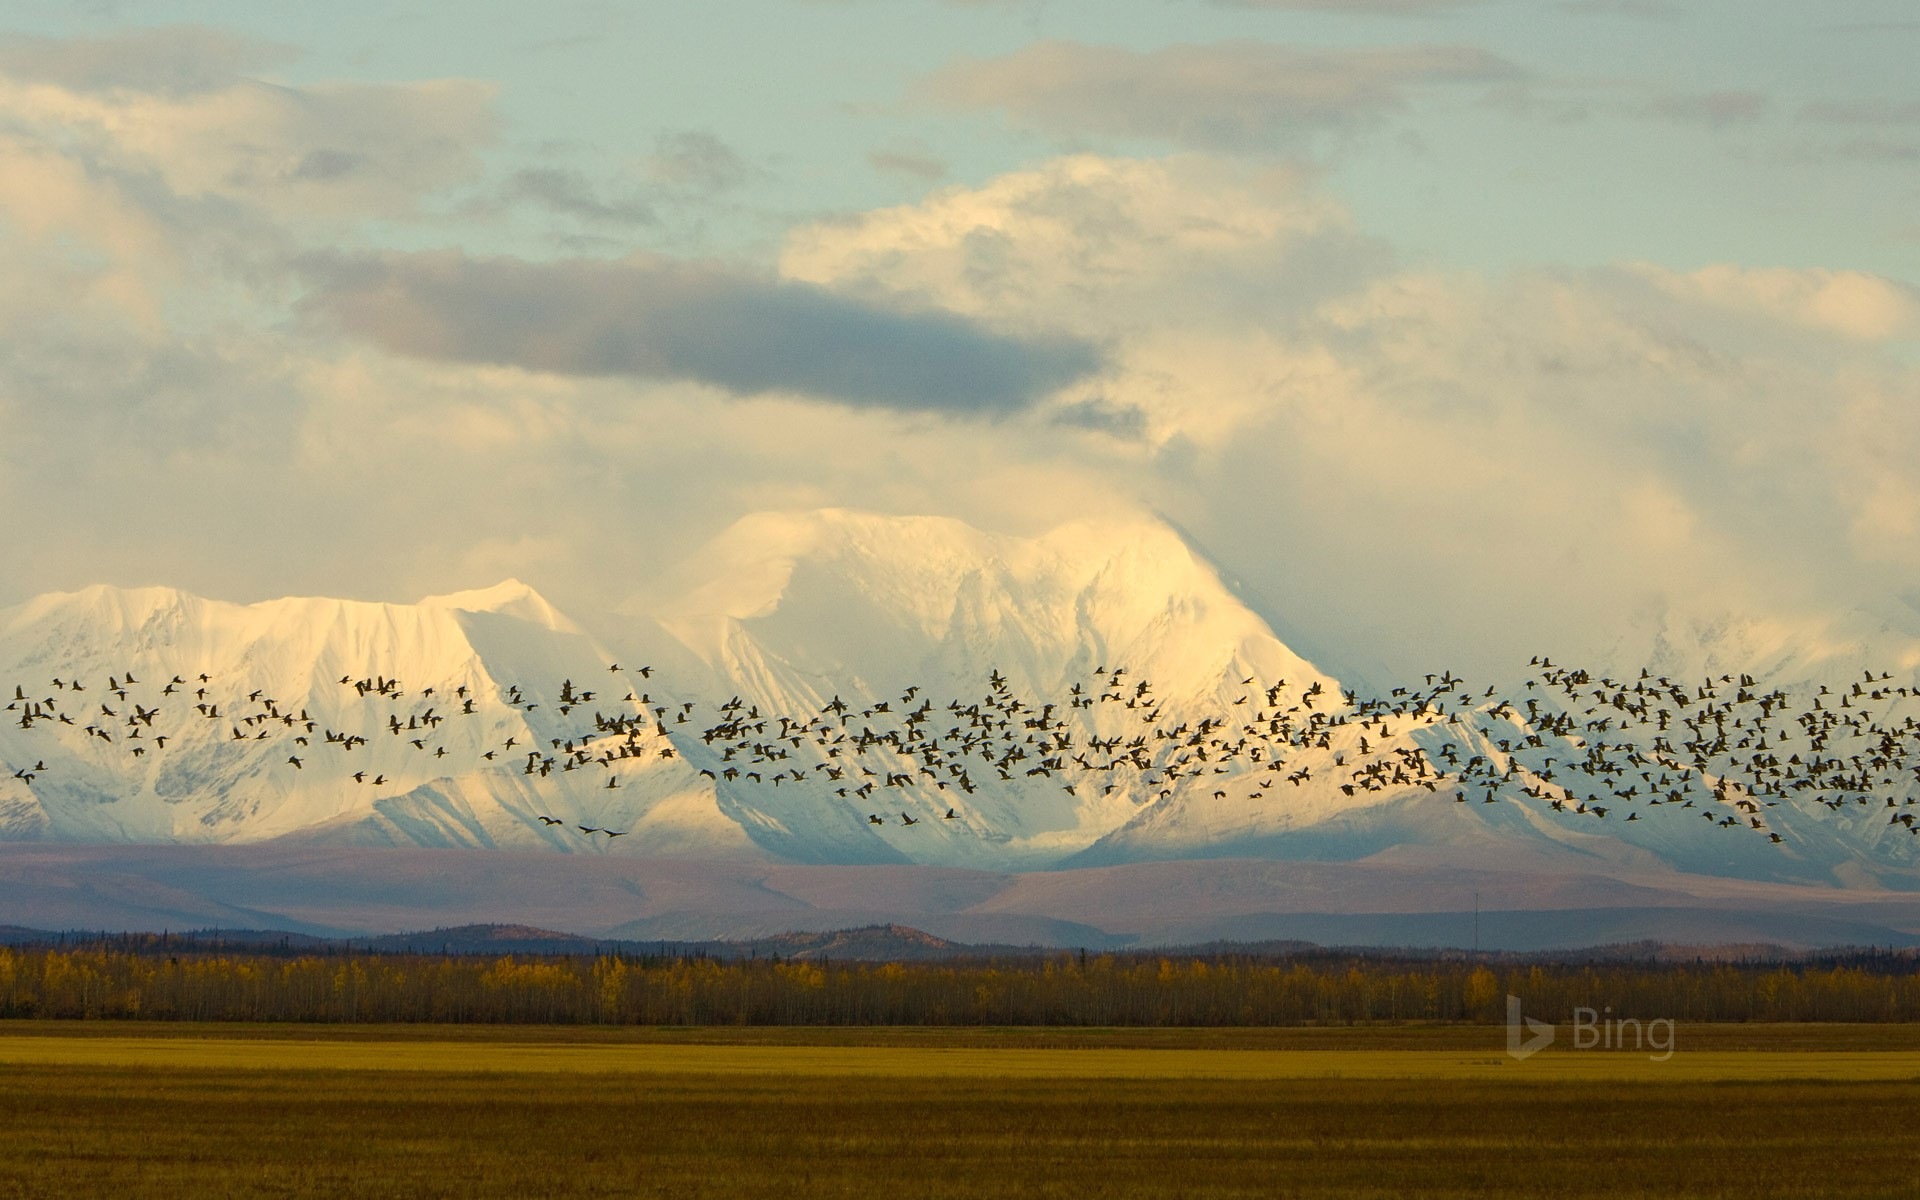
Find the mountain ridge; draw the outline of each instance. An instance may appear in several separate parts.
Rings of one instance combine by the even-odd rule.
[[[591,633],[518,579],[402,605],[299,596],[236,606],[161,587],[53,593],[0,612],[0,684],[14,695],[0,739],[0,840],[286,842],[311,846],[466,847],[852,865],[914,863],[1008,870],[1232,857],[1343,861],[1393,854],[1632,872],[1659,865],[1744,877],[1863,887],[1912,874],[1912,844],[1851,809],[1806,815],[1783,809],[1736,832],[1668,819],[1604,826],[1549,805],[1553,759],[1521,761],[1514,747],[1560,719],[1555,746],[1579,744],[1563,704],[1518,714],[1446,677],[1439,692],[1375,708],[1279,639],[1189,536],[1149,515],[1070,523],[1031,538],[983,532],[954,520],[832,509],[745,517],[676,572],[677,592],[626,623]],[[1451,804],[1465,784],[1428,768],[1470,755],[1510,787],[1502,803]]]

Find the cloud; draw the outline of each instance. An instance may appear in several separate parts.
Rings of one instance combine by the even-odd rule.
[[[1091,340],[993,330],[977,319],[852,298],[776,276],[644,259],[573,271],[571,265],[337,257],[309,279],[291,272],[303,247],[376,244],[393,233],[382,218],[429,219],[437,203],[460,204],[496,134],[492,89],[463,81],[277,85],[250,78],[239,54],[177,84],[122,73],[29,80],[0,70],[0,367],[0,509],[21,515],[0,580],[0,605],[37,591],[97,582],[166,583],[242,600],[295,592],[404,599],[484,582],[472,573],[534,573],[561,601],[588,611],[632,591],[637,577],[618,564],[665,561],[745,510],[815,504],[934,508],[1001,526],[1047,495],[1082,510],[1102,503],[1100,489],[1050,453],[1068,435],[1018,410],[1103,364]],[[714,139],[672,133],[622,174],[511,174],[553,164],[508,161],[502,176],[521,201],[601,224],[643,215],[634,202],[660,203],[665,221],[758,173]],[[314,315],[373,318],[372,303],[440,330],[453,361],[388,352],[418,327],[351,336],[288,311],[306,281]],[[516,355],[567,370],[608,370],[601,376],[520,368]],[[434,271],[475,295],[432,295]],[[997,414],[995,421],[928,420],[928,414]],[[754,398],[716,405],[716,388]]]
[[[622,168],[592,173],[574,167],[555,164],[519,167],[463,206],[462,212],[485,220],[518,205],[526,205],[591,226],[610,228],[666,227],[678,219],[709,219],[718,211],[724,195],[769,177],[765,171],[748,162],[717,136],[703,131],[682,130],[658,135],[652,153]]]
[[[1148,52],[1049,40],[998,58],[961,60],[934,73],[921,84],[924,96],[949,107],[1003,111],[1018,124],[1065,137],[1090,134],[1162,140],[1193,148],[1227,151],[1268,150],[1291,146],[1314,132],[1353,126],[1406,106],[1418,90],[1448,84],[1487,84],[1515,80],[1523,74],[1514,65],[1486,51],[1467,47],[1433,46],[1346,50],[1315,50],[1251,41],[1172,46]]]
[[[609,196],[578,171],[564,168],[520,168],[510,175],[503,189],[504,199],[510,203],[518,201],[532,202],[552,212],[590,222],[618,225],[650,225],[659,219],[654,205],[639,195]]]
[[[1765,94],[1749,90],[1724,90],[1708,93],[1669,94],[1656,97],[1647,103],[1643,110],[1645,115],[1685,123],[1704,124],[1717,129],[1753,123],[1762,117],[1770,106],[1770,99]]]
[[[77,93],[99,93],[123,90],[178,98],[221,90],[266,67],[294,56],[290,48],[200,26],[178,25],[126,31],[98,37],[55,38],[16,34],[0,36],[0,74],[22,82],[49,84]]]
[[[736,189],[754,179],[758,172],[732,148],[711,132],[685,130],[660,135],[648,164],[648,173],[662,184],[679,192],[709,196]]]
[[[780,257],[782,274],[883,303],[930,306],[968,314],[1002,329],[1056,327],[1110,347],[1108,369],[1061,391],[1043,412],[1060,428],[1098,431],[1134,445],[1138,456],[1164,455],[1177,440],[1213,448],[1242,433],[1288,377],[1321,369],[1311,353],[1298,359],[1278,341],[1329,299],[1358,289],[1392,265],[1386,249],[1357,231],[1347,213],[1310,189],[1303,172],[1194,155],[1158,160],[1074,155],[995,178],[982,186],[941,188],[922,201],[794,230]]]
[[[488,85],[466,81],[281,85],[257,77],[272,48],[174,32],[178,47],[0,42],[0,507],[22,514],[7,562],[13,593],[104,579],[174,582],[240,598],[291,590],[405,598],[526,573],[568,607],[630,594],[642,574],[747,509],[833,504],[949,514],[1001,529],[1117,505],[1168,511],[1294,623],[1401,664],[1505,666],[1514,645],[1603,647],[1649,598],[1698,596],[1730,606],[1835,608],[1920,581],[1915,291],[1882,275],[1735,264],[1445,273],[1409,269],[1303,172],[1264,158],[1187,152],[1152,160],[1073,154],[887,207],[791,229],[776,272],[644,257],[592,262],[338,251],[283,274],[300,247],[379,245],[389,217],[415,220],[473,190],[621,236],[754,183],[756,167],[710,135],[681,131],[605,175],[557,160],[484,167],[499,121]],[[1071,139],[1093,133],[1233,151],[1283,149],[1437,95],[1518,76],[1504,60],[1461,49],[1313,50],[1241,42],[1140,53],[1052,43],[948,68],[923,93]],[[1812,133],[1902,140],[1910,113],[1890,103],[1785,110]],[[1668,117],[1726,123],[1752,111],[1710,96],[1670,96]],[[877,167],[932,180],[936,164],[876,161]],[[1611,114],[1648,98],[1617,92]]]
[[[1667,605],[1760,613],[1834,610],[1920,571],[1920,550],[1900,531],[1920,527],[1920,494],[1898,465],[1920,456],[1920,419],[1901,406],[1920,378],[1891,345],[1913,328],[1912,291],[1901,283],[1859,273],[1723,266],[1687,272],[1634,264],[1585,270],[1437,273],[1402,269],[1303,175],[1199,156],[1144,161],[1077,154],[909,204],[795,230],[782,256],[783,272],[857,295],[909,297],[1018,326],[1041,315],[1112,347],[1106,367],[1036,411],[1058,433],[1057,457],[1138,504],[1174,514],[1283,617],[1388,662],[1509,671],[1513,645],[1604,654],[1642,613]]]
[[[991,332],[965,317],[937,311],[902,311],[843,297],[809,284],[758,278],[710,266],[654,258],[538,263],[509,259],[474,259],[450,252],[310,260],[315,288],[303,305],[345,331],[396,353],[457,362],[504,364],[565,375],[696,381],[741,396],[791,392],[850,406],[962,415],[1003,414],[1026,407],[1099,366],[1099,353],[1085,340]]]
[[[790,232],[780,258],[782,274],[876,300],[943,308],[1021,329],[1040,323],[1073,329],[1085,336],[1114,341],[1165,324],[1169,311],[1184,313],[1182,323],[1270,323],[1343,289],[1384,265],[1386,250],[1357,231],[1346,212],[1310,190],[1301,172],[1285,168],[1259,169],[1215,158],[1128,159],[1087,154],[1063,157],[971,187],[942,188],[916,203],[798,227]]]
[[[1241,404],[1236,433],[1200,443],[1204,459],[1162,504],[1195,528],[1266,595],[1330,640],[1404,664],[1466,659],[1475,670],[1509,670],[1513,645],[1601,655],[1634,630],[1637,613],[1671,606],[1693,613],[1843,611],[1920,568],[1920,554],[1898,532],[1920,519],[1920,495],[1897,464],[1920,452],[1920,424],[1899,403],[1920,375],[1893,357],[1866,357],[1852,337],[1794,315],[1736,312],[1692,290],[1676,296],[1635,268],[1389,277],[1322,308],[1322,318],[1270,347],[1215,345],[1207,360],[1214,395],[1265,394],[1266,404]],[[1113,380],[1110,394],[1128,396],[1129,380]]]
[[[1195,155],[1149,160],[1073,155],[1004,175],[975,188],[947,187],[916,203],[795,229],[780,256],[783,274],[884,303],[938,306],[1013,330],[1045,324],[1110,346],[1108,369],[1063,390],[1043,412],[1058,427],[1103,433],[1135,447],[1130,459],[1167,461],[1177,443],[1213,449],[1242,434],[1291,382],[1327,369],[1319,351],[1295,354],[1283,341],[1328,300],[1363,288],[1393,265],[1386,247],[1358,232],[1347,212],[1314,191],[1303,172]]]
[[[35,139],[0,133],[0,228],[6,235],[0,242],[14,286],[6,289],[0,311],[42,312],[60,307],[59,299],[92,304],[104,301],[121,318],[146,323],[158,322],[164,288],[183,268],[187,257],[176,227],[192,218],[141,186],[142,181],[89,165]]]
[[[408,216],[426,195],[475,178],[482,168],[478,152],[497,135],[493,85],[461,80],[390,83],[327,82],[295,86],[248,79],[238,69],[265,53],[253,44],[189,26],[112,38],[16,41],[0,57],[0,116],[12,137],[40,144],[101,174],[150,177],[177,201],[233,200],[274,219]]]
[[[1820,269],[1746,268],[1725,264],[1713,265],[1689,272],[1676,272],[1647,263],[1633,268],[1634,273],[1668,295],[1802,329],[1823,331],[1861,342],[1920,340],[1920,291],[1909,285],[1864,272]]]
[[[1129,440],[1137,440],[1146,437],[1149,431],[1147,415],[1138,408],[1114,404],[1096,397],[1060,405],[1049,414],[1049,419],[1059,425],[1090,430]]]

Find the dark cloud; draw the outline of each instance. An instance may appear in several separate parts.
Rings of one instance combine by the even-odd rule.
[[[289,48],[195,25],[177,25],[120,32],[98,37],[52,38],[17,34],[0,36],[0,73],[17,79],[57,85],[77,92],[100,92],[118,89],[168,95],[188,95],[226,88],[247,74],[293,56]]]
[[[1086,342],[1059,338],[1007,336],[943,311],[903,312],[849,299],[817,287],[662,259],[536,263],[512,259],[473,259],[452,251],[353,259],[317,258],[306,264],[315,287],[303,304],[308,312],[397,353],[431,359],[502,364],[564,374],[700,381],[740,396],[789,391],[854,407],[971,415],[1015,412],[1098,367],[1101,356]]]
[[[1253,41],[1171,46],[1148,52],[1053,41],[1037,43],[996,59],[962,59],[925,80],[924,91],[933,101],[955,107],[1002,110],[1021,125],[1066,135],[1101,134],[1160,139],[1208,150],[1259,150],[1288,145],[1317,130],[1350,125],[1407,105],[1413,90],[1434,85],[1507,82],[1523,77],[1518,67],[1482,49],[1450,46],[1317,50]]]
[[[712,195],[736,189],[752,180],[757,173],[737,152],[711,132],[689,130],[663,134],[656,140],[656,149],[648,164],[649,173],[662,184],[684,192],[703,195]]]
[[[712,133],[683,129],[658,136],[653,151],[628,169],[596,174],[561,165],[528,166],[511,172],[493,192],[472,202],[468,211],[490,216],[517,205],[529,205],[590,225],[605,227],[661,226],[689,213],[700,219],[713,215],[724,196],[767,176]],[[566,146],[545,147],[550,157],[566,152]]]
[[[1050,415],[1054,424],[1102,433],[1124,440],[1139,441],[1145,437],[1148,429],[1147,416],[1140,408],[1132,405],[1116,404],[1103,398],[1095,398],[1062,406]]]
[[[614,197],[603,194],[581,172],[560,168],[527,168],[513,172],[504,189],[508,201],[529,201],[556,213],[591,222],[621,225],[645,225],[655,223],[658,218],[653,206],[646,199],[636,196]]]
[[[320,148],[305,153],[290,175],[290,179],[313,182],[331,182],[341,179],[362,168],[366,162],[365,157],[357,153],[330,148]]]

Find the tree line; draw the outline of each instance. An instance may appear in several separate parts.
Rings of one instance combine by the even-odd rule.
[[[1311,962],[1102,954],[984,962],[858,963],[693,957],[215,953],[158,956],[115,949],[0,948],[0,1018],[317,1022],[376,1022],[697,1025],[1258,1026],[1499,1022],[1509,994],[1522,997],[1530,1018],[1567,1023],[1577,1009],[1608,1010],[1616,1018],[1716,1022],[1902,1022],[1920,1019],[1920,963],[1909,955],[1809,963],[1506,963],[1322,958]]]

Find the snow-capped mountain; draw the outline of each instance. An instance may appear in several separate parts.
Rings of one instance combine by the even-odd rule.
[[[726,531],[680,573],[679,588],[655,608],[659,628],[709,693],[737,695],[753,710],[802,718],[821,713],[838,697],[853,708],[834,734],[897,728],[899,714],[930,704],[929,727],[966,730],[999,675],[1005,693],[1040,706],[1053,702],[1081,741],[1052,751],[1026,711],[981,743],[1018,743],[1024,758],[996,765],[1002,750],[969,752],[969,779],[933,778],[927,761],[868,755],[827,787],[796,788],[776,806],[729,788],[727,798],[763,843],[800,858],[832,859],[854,834],[872,842],[873,859],[1040,866],[1078,851],[1131,820],[1150,795],[1073,761],[1090,752],[1086,740],[1146,736],[1148,712],[1168,728],[1234,709],[1253,681],[1338,696],[1338,684],[1292,652],[1224,585],[1217,570],[1165,524],[1149,519],[1068,525],[1033,539],[988,535],[952,519],[828,511],[750,516]],[[858,793],[864,782],[902,773],[915,782]],[[809,766],[837,766],[808,741]],[[703,765],[725,771],[719,756],[692,751]],[[1119,699],[1101,703],[1090,698],[1099,684]],[[1050,756],[1062,765],[1033,773]]]
[[[1613,821],[1575,801],[1564,762],[1574,741],[1539,736],[1554,708],[1519,711],[1448,676],[1423,700],[1355,697],[1280,641],[1190,541],[1155,518],[1073,523],[1034,538],[989,534],[948,519],[830,510],[746,517],[592,635],[520,583],[400,605],[295,598],[240,607],[155,588],[48,595],[0,614],[0,694],[9,700],[0,734],[0,839],[137,842],[249,842],[488,847],[631,856],[744,857],[836,864],[922,863],[1006,869],[1214,857],[1442,862],[1627,873],[1666,870],[1851,885],[1907,879],[1917,839],[1863,806],[1769,806],[1764,819],[1700,791],[1698,811]],[[1618,809],[1604,776],[1579,785]],[[1501,785],[1460,785],[1461,763]]]
[[[1891,671],[1905,679],[1920,673],[1920,612],[1908,602],[1879,605],[1862,604],[1845,610],[1793,616],[1761,616],[1671,604],[1650,607],[1623,620],[1617,636],[1589,665],[1619,673],[1644,668],[1679,679],[1693,680],[1745,673],[1782,687],[1802,687],[1858,678],[1864,670]]]
[[[834,508],[814,512],[757,514],[735,523],[678,572],[680,588],[653,606],[658,620],[716,674],[766,688],[765,699],[804,702],[829,684],[888,691],[914,683],[977,684],[989,666],[1004,673],[1018,693],[1050,692],[1089,678],[1098,665],[1123,665],[1156,682],[1163,696],[1196,700],[1238,687],[1243,677],[1333,683],[1286,647],[1222,581],[1219,571],[1166,524],[1150,518],[1066,524],[1034,539],[992,535],[948,518],[887,516]]]
[[[683,763],[653,755],[623,763],[623,788],[609,791],[573,772],[526,775],[524,753],[576,728],[557,691],[565,679],[627,695],[601,648],[529,588],[512,581],[491,589],[398,605],[290,598],[244,606],[209,601],[164,588],[94,588],[40,598],[0,614],[0,677],[9,700],[0,751],[10,779],[0,790],[0,836],[17,839],[219,842],[298,836],[356,843],[581,848],[574,824],[614,825],[653,850],[746,851],[751,847]],[[634,715],[640,707],[614,699],[604,706]]]

